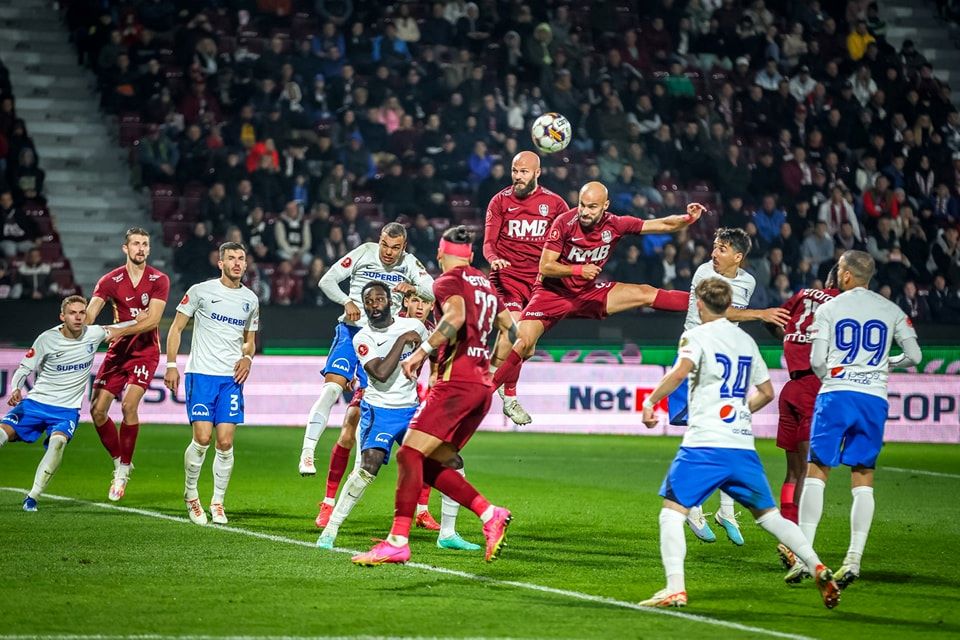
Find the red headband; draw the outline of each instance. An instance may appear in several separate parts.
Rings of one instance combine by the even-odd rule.
[[[462,244],[454,243],[444,239],[441,239],[439,245],[439,249],[443,254],[468,259],[470,259],[472,252],[472,246],[469,244]]]

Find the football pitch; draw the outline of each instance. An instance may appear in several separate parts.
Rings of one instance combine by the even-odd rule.
[[[187,426],[143,427],[127,496],[118,506],[106,500],[112,466],[88,423],[69,446],[37,514],[21,512],[22,488],[30,488],[41,446],[12,443],[0,450],[0,529],[3,535],[0,638],[160,636],[201,637],[328,636],[572,638],[789,637],[831,638],[960,637],[960,582],[954,560],[960,532],[956,497],[960,488],[960,447],[889,444],[881,455],[876,487],[877,509],[860,580],[845,592],[837,609],[826,611],[813,584],[785,586],[772,539],[743,514],[744,548],[733,547],[717,526],[718,543],[700,544],[687,532],[687,608],[676,612],[641,610],[633,604],[664,586],[658,543],[659,485],[679,442],[674,438],[479,433],[464,453],[468,475],[493,502],[509,507],[515,516],[501,560],[485,565],[480,554],[437,550],[434,532],[412,532],[413,562],[403,567],[354,568],[347,550],[364,550],[389,531],[397,466],[386,467],[339,533],[340,552],[318,551],[313,520],[324,486],[325,460],[318,460],[321,476],[306,480],[295,474],[302,430],[241,427],[236,437],[236,464],[226,503],[230,526],[201,528],[189,523],[182,500],[182,453],[190,437]],[[827,565],[837,569],[847,547],[849,520],[849,473],[838,469],[829,485],[816,546]],[[768,440],[757,443],[776,494],[784,467],[781,452]],[[457,529],[466,539],[483,544],[478,518],[462,509]],[[201,477],[201,499],[206,506],[212,490],[211,450]],[[326,431],[317,452],[329,451],[336,430]],[[433,495],[430,510],[439,518],[439,496]]]

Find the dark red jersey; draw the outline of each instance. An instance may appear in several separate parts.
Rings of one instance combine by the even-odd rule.
[[[781,306],[790,313],[790,318],[784,329],[784,356],[790,373],[811,369],[810,359],[812,340],[809,334],[809,329],[813,323],[816,310],[820,305],[832,299],[840,293],[838,289],[827,289],[823,290],[806,288],[801,290]]]
[[[643,227],[643,219],[606,213],[587,231],[580,225],[578,209],[572,209],[557,217],[550,230],[545,248],[559,253],[559,263],[565,265],[577,265],[594,264],[602,269],[613,253],[617,244],[624,235],[641,234]],[[575,276],[560,278],[544,278],[540,277],[545,288],[558,292],[566,291],[574,295],[589,286],[593,286],[594,281]]]
[[[522,199],[516,197],[512,186],[501,191],[491,198],[487,208],[483,249],[484,256],[489,263],[498,258],[511,262],[507,270],[518,276],[534,278],[538,272],[539,262],[550,225],[557,216],[569,209],[566,202],[558,195],[540,185],[529,195]]]
[[[169,292],[170,283],[167,275],[150,266],[146,266],[139,282],[134,286],[124,265],[106,274],[99,280],[92,295],[112,304],[114,311],[114,322],[123,322],[133,320],[148,309],[151,300],[157,299],[166,302]],[[108,352],[115,357],[130,358],[159,357],[160,352],[158,328],[152,331],[122,338],[112,343]]]
[[[465,307],[465,320],[453,341],[445,343],[437,350],[438,374],[438,383],[452,381],[490,383],[488,338],[496,325],[496,317],[505,308],[484,273],[470,266],[463,266],[446,272],[435,280],[433,288],[435,299],[435,316],[439,318],[443,316],[442,308],[447,299],[453,296],[462,296]]]

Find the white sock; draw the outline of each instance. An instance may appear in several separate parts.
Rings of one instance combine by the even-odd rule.
[[[118,464],[117,469],[118,477],[127,478],[129,477],[130,472],[132,465],[128,464]]]
[[[689,510],[686,519],[694,522],[698,520],[703,517],[703,511],[702,506],[696,506]]]
[[[719,512],[721,516],[732,521],[735,517],[734,504],[734,499],[730,496],[721,490],[720,493],[720,505]]]
[[[120,458],[118,457],[112,459],[115,468],[115,472],[120,470],[121,464]]]
[[[336,502],[335,498],[331,498],[325,497],[322,502],[330,506],[335,506]]]
[[[686,543],[683,528],[686,517],[680,512],[664,507],[659,514],[660,536],[660,546],[661,556],[667,580],[667,588],[670,593],[685,591],[684,574],[684,563],[686,551]]]
[[[871,526],[875,508],[874,492],[873,487],[865,486],[860,486],[852,489],[853,500],[850,517],[851,527],[850,545],[844,563],[860,567],[863,552]]]
[[[185,483],[185,499],[192,499],[198,498],[197,484],[205,457],[209,445],[201,445],[193,439],[186,449],[184,455]]]
[[[448,538],[456,535],[456,522],[460,507],[459,503],[441,493],[441,518],[439,538]],[[456,472],[465,477],[465,471],[461,469]]]
[[[428,511],[429,511],[429,505],[427,504],[419,504],[419,502],[416,506],[416,510],[415,512],[416,516],[418,516],[422,513]]]
[[[481,521],[485,524],[491,520],[494,514],[495,507],[491,504],[485,510],[480,516]]]
[[[811,571],[821,563],[811,544],[797,525],[783,517],[778,510],[774,509],[756,520],[757,524],[775,537],[792,551],[804,564]]]
[[[329,523],[322,533],[336,535],[340,527],[362,497],[367,487],[377,478],[363,469],[355,469],[349,476],[342,489],[335,508],[330,516]]]
[[[216,455],[213,463],[214,485],[213,497],[211,502],[214,504],[223,504],[226,492],[231,476],[234,464],[234,451],[232,446],[230,449],[224,451],[217,449],[215,451]]]
[[[325,382],[321,388],[319,396],[312,407],[308,419],[302,445],[303,450],[308,451],[312,456],[315,451],[318,441],[326,427],[330,412],[338,397],[343,393],[343,389],[339,384],[332,382]]]
[[[799,508],[798,525],[806,538],[813,546],[818,525],[822,515],[825,486],[824,480],[807,477],[804,482]]]
[[[67,439],[61,435],[52,435],[48,443],[48,447],[40,463],[37,468],[32,489],[28,494],[30,498],[37,499],[41,495],[50,480],[60,465],[65,447],[67,443]]]
[[[4,446],[9,440],[9,437],[6,432],[2,429],[0,429],[0,447]]]

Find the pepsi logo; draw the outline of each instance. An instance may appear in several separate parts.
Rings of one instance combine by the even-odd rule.
[[[735,408],[731,405],[728,404],[721,407],[719,414],[722,421],[729,424],[735,421],[737,413]]]
[[[830,371],[830,375],[832,378],[841,379],[845,376],[844,371],[844,367],[833,367]]]

